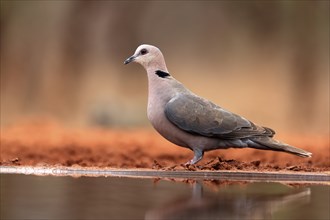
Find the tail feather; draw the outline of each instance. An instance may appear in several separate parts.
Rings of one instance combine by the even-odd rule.
[[[293,154],[297,156],[304,157],[311,157],[312,155],[312,153],[295,147],[289,145],[281,142],[277,140],[273,139],[269,137],[259,137],[251,139],[250,139],[254,144],[248,146],[255,148],[266,150],[280,151],[289,153]]]

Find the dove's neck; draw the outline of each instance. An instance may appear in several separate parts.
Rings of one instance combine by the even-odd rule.
[[[174,78],[172,78],[169,73],[165,65],[163,66],[154,66],[147,69],[148,79],[148,92],[149,102],[151,97],[155,97],[163,96],[165,91],[170,89],[169,86],[169,81]]]
[[[158,59],[153,59],[152,62],[148,63],[145,67],[146,71],[147,71],[149,86],[149,94],[150,96],[150,92],[158,91],[162,88],[158,88],[158,87],[162,87],[164,84],[166,85],[169,78],[173,78],[169,75],[169,73],[164,60],[163,57],[158,57]],[[161,54],[158,56],[162,56]]]
[[[173,86],[176,80],[170,76],[165,64],[166,63],[159,63],[159,65],[153,65],[146,68],[148,76],[148,119],[152,120],[151,118],[159,117],[159,114],[164,111],[165,104],[175,95],[175,90]]]
[[[165,62],[163,58],[164,57],[160,57],[156,59],[153,59],[152,61],[145,65],[144,66],[148,74],[148,77],[150,77],[155,71],[160,70],[158,71],[168,72]]]

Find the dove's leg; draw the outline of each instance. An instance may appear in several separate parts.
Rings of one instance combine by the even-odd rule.
[[[191,165],[195,164],[203,158],[203,156],[204,152],[202,150],[198,149],[193,149],[194,153],[194,156],[192,160],[188,161],[185,165]]]

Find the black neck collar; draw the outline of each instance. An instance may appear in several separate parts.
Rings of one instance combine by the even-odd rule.
[[[167,72],[161,71],[162,70],[156,70],[155,73],[156,75],[162,78],[167,78],[171,75]]]

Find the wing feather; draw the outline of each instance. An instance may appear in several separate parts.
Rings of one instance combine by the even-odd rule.
[[[173,124],[186,131],[191,133],[211,137],[216,137],[224,139],[230,139],[245,138],[259,136],[267,136],[272,137],[275,132],[271,129],[258,126],[246,119],[238,115],[225,110],[209,101],[200,97],[190,94],[179,94],[168,102],[165,107],[165,115]]]

